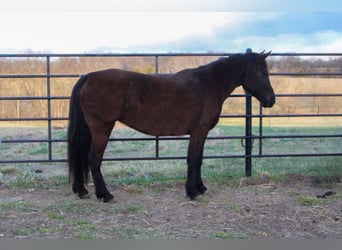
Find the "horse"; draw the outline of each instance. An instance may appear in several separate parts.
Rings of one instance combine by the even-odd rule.
[[[72,184],[72,191],[82,199],[90,196],[85,186],[89,179],[89,172],[91,172],[95,189],[96,197],[106,203],[115,197],[107,190],[101,170],[101,164],[108,140],[116,122],[118,121],[140,132],[155,136],[190,135],[187,158],[187,177],[185,187],[186,195],[192,200],[206,192],[207,188],[203,183],[201,175],[201,169],[204,145],[208,132],[218,123],[223,103],[238,86],[242,86],[246,92],[250,93],[266,108],[274,106],[275,100],[275,95],[269,79],[266,58],[271,52],[265,53],[256,53],[252,52],[237,54],[220,58],[208,64],[194,68],[186,69],[170,75],[149,75],[117,69],[108,69],[89,73],[80,77],[73,88],[70,99],[69,120],[67,136],[68,152],[69,179]]]

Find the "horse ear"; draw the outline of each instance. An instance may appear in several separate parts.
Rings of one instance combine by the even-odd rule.
[[[262,59],[263,60],[270,55],[272,51],[270,51],[266,53],[264,53],[265,51],[266,50],[262,51],[259,55],[261,60]]]

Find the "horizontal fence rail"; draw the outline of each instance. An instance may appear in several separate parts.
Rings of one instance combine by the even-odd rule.
[[[102,59],[109,58],[144,58],[148,57],[153,59],[154,72],[151,74],[165,74],[160,71],[162,58],[179,57],[219,57],[232,55],[228,53],[202,53],[186,54],[181,53],[177,54],[0,54],[0,60],[19,60],[31,58],[38,59],[44,64],[44,72],[36,73],[0,73],[0,81],[21,79],[25,80],[32,79],[40,79],[44,81],[44,92],[39,96],[0,95],[0,102],[44,102],[47,111],[45,116],[37,117],[26,117],[22,114],[18,117],[0,117],[0,130],[3,124],[35,122],[42,122],[46,123],[47,138],[16,138],[0,137],[0,146],[18,144],[47,144],[46,158],[38,158],[30,157],[6,159],[0,158],[0,164],[21,163],[65,162],[67,157],[55,157],[53,153],[56,146],[62,144],[66,149],[66,139],[53,137],[54,123],[59,122],[66,124],[68,120],[68,116],[52,116],[52,109],[55,101],[69,101],[70,92],[63,95],[55,95],[51,93],[52,79],[72,79],[75,83],[77,78],[88,72],[76,73],[58,73],[52,72],[51,67],[54,61],[63,58],[98,58]],[[317,118],[323,119],[330,118],[342,119],[342,112],[317,113],[295,113],[287,112],[279,113],[265,112],[261,105],[255,110],[256,102],[251,96],[243,94],[234,94],[227,99],[238,98],[245,98],[245,113],[222,114],[220,119],[244,119],[244,133],[240,135],[209,135],[206,141],[239,140],[245,151],[240,153],[228,152],[217,155],[205,154],[204,158],[208,159],[227,158],[245,158],[246,176],[250,176],[252,172],[252,158],[284,157],[322,157],[342,156],[342,150],[331,152],[326,151],[316,153],[309,152],[292,153],[274,152],[270,153],[264,152],[264,140],[297,139],[342,139],[342,123],[333,125],[341,128],[341,130],[330,134],[316,134],[312,133],[302,134],[265,134],[265,120],[281,118],[286,119],[300,118],[304,119]],[[189,136],[165,136],[155,137],[144,135],[137,136],[111,137],[109,143],[128,142],[149,142],[154,143],[154,151],[152,156],[125,156],[121,157],[105,156],[104,161],[145,160],[171,160],[186,159],[186,154],[180,155],[161,155],[160,144],[167,141],[187,141]],[[335,79],[341,78],[341,82],[335,84],[342,84],[342,72],[274,72],[270,71],[270,77],[327,77]],[[276,93],[276,99],[291,98],[298,100],[305,98],[342,98],[342,92],[330,93],[293,93]],[[274,53],[268,58],[277,57],[318,57],[322,58],[333,57],[342,58],[342,53]]]

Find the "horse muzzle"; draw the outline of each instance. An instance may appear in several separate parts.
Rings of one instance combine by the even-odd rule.
[[[262,106],[265,108],[269,108],[273,107],[274,103],[275,105],[276,100],[275,96],[273,96],[269,98],[262,101]]]

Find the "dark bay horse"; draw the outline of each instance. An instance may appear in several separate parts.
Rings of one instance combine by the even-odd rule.
[[[269,79],[266,58],[270,53],[247,53],[229,56],[197,68],[183,70],[175,74],[166,76],[148,75],[116,69],[111,69],[89,73],[81,77],[74,87],[71,95],[68,134],[68,153],[69,175],[72,180],[72,190],[81,198],[87,196],[88,192],[85,185],[88,180],[90,171],[92,175],[97,198],[107,202],[114,198],[107,189],[101,171],[101,163],[108,140],[116,121],[120,121],[130,127],[144,133],[156,136],[171,135],[190,135],[187,160],[188,168],[186,186],[186,195],[192,199],[208,190],[201,179],[201,167],[205,140],[208,133],[218,122],[223,103],[236,87],[241,86],[259,100],[263,107],[272,107],[275,102],[275,95]]]

